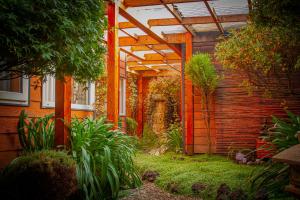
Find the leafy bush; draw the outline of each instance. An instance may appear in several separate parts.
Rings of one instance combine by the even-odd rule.
[[[127,117],[126,118],[126,126],[127,134],[128,134],[132,136],[136,135],[136,132],[138,124],[133,118]]]
[[[63,0],[46,0],[41,1],[29,0],[24,1],[6,0],[0,0],[0,11],[1,15],[0,20],[1,27],[0,44],[0,72],[5,71],[14,76],[23,75],[37,75],[56,74],[56,78],[61,78],[65,75],[72,75],[77,81],[88,81],[97,79],[102,71],[104,64],[104,58],[105,48],[102,41],[105,28],[106,30],[105,7],[104,0],[75,1]]]
[[[175,123],[171,125],[167,131],[166,136],[167,140],[167,144],[168,150],[170,150],[176,152],[181,152],[183,147],[182,129],[179,123]]]
[[[77,191],[76,169],[74,160],[64,152],[60,151],[59,152],[53,151],[40,151],[38,152],[28,153],[13,160],[2,172],[0,178],[0,191],[2,199],[19,200],[65,200],[72,196]]]
[[[105,118],[95,120],[89,119],[82,121],[73,118],[72,125],[71,136],[72,154],[77,163],[77,174],[79,186],[81,188],[81,192],[85,199],[114,199],[118,198],[118,194],[120,189],[139,186],[141,181],[134,164],[132,158],[135,152],[134,142],[132,137],[126,135],[122,132],[118,130],[112,130],[112,125],[105,123]]]
[[[138,143],[139,148],[146,151],[156,148],[160,146],[160,139],[158,135],[148,126],[150,125],[145,124],[143,129],[143,133],[142,137],[139,141],[139,145]]]
[[[53,116],[53,114],[47,115],[44,117],[33,118],[31,119],[26,115],[24,110],[22,110],[20,116],[19,115],[18,130],[18,134],[20,143],[23,149],[23,151],[28,152],[53,149],[54,145],[54,121],[52,120]]]
[[[290,194],[284,193],[284,187],[288,184],[289,180],[289,165],[280,163],[275,163],[270,160],[263,169],[261,169],[254,171],[250,181],[251,181],[251,189],[253,193],[262,189],[265,188],[268,192],[269,197],[277,197],[281,196],[286,197]],[[300,117],[292,113],[287,111],[288,117],[290,117],[286,120],[280,119],[276,117],[273,117],[273,121],[274,125],[272,129],[270,129],[268,136],[264,136],[266,140],[272,142],[275,146],[278,153],[286,149],[299,143],[297,136],[297,132],[300,131]]]

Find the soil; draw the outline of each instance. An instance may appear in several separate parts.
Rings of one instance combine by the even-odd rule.
[[[154,183],[148,182],[144,182],[143,186],[139,189],[134,189],[130,191],[130,194],[126,197],[121,199],[124,200],[202,200],[199,198],[186,196],[178,195],[171,194],[161,189],[154,185]]]

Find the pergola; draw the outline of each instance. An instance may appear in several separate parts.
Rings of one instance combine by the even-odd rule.
[[[246,24],[249,11],[251,5],[249,0],[187,0],[118,0],[107,2],[107,12],[108,26],[106,42],[108,51],[107,54],[107,73],[108,77],[107,108],[107,115],[108,119],[117,126],[119,114],[119,87],[120,59],[126,62],[126,70],[130,73],[136,73],[140,77],[165,75],[177,73],[181,75],[181,118],[184,123],[185,142],[187,147],[191,144],[193,127],[193,109],[192,86],[191,82],[185,78],[184,71],[184,64],[192,55],[192,44],[193,38],[204,32],[213,31],[218,31],[220,35],[225,34],[228,29],[241,27]],[[57,81],[56,96],[56,118],[62,118],[66,122],[70,122],[70,110],[69,95],[71,87],[69,81],[61,82]],[[67,136],[67,129],[61,123],[57,123],[56,127],[56,136],[58,144],[65,144]],[[141,110],[141,101],[138,102],[138,123],[141,119],[143,114]],[[138,88],[142,89],[140,78],[138,80]],[[140,123],[138,129],[142,127]]]

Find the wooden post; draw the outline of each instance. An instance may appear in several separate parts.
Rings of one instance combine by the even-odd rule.
[[[66,76],[63,80],[56,80],[55,87],[55,144],[56,146],[65,145],[67,148],[69,145],[69,135],[70,133],[69,126],[71,122],[71,106],[72,84],[72,79],[70,76]]]
[[[107,77],[108,75],[107,84],[107,116],[108,120],[114,124],[115,128],[119,127],[118,126],[119,110],[119,61],[118,38],[118,33],[117,20],[119,7],[115,3],[109,2],[108,5],[108,29],[107,46],[108,50],[107,67]]]
[[[185,134],[186,138],[185,143],[185,147],[186,153],[191,156],[194,152],[194,95],[193,86],[191,80],[187,79],[187,77],[185,77],[185,102],[186,106],[185,113]],[[192,56],[192,36],[190,33],[186,33],[186,53],[185,58],[187,63]]]
[[[139,75],[137,83],[138,85],[138,98],[137,115],[137,120],[138,124],[137,131],[138,136],[140,137],[142,136],[143,128],[143,79],[141,75]]]

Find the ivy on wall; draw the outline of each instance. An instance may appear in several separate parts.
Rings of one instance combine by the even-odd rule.
[[[96,84],[95,107],[95,113],[96,117],[105,116],[106,116],[106,110],[107,92],[107,76],[102,76],[97,80],[95,86]]]
[[[128,73],[127,76],[127,83],[128,85],[127,89],[129,90],[129,94],[127,98],[128,98],[129,107],[131,115],[132,118],[136,118],[137,110],[137,102],[138,96],[137,79],[137,75],[132,73]]]
[[[145,100],[146,111],[147,117],[147,123],[150,127],[153,126],[153,116],[155,108],[156,101],[159,97],[159,99],[164,99],[166,102],[166,112],[164,121],[165,127],[165,128],[169,128],[169,125],[174,123],[175,122],[179,121],[179,117],[180,87],[180,78],[179,76],[176,76],[172,77],[157,77],[157,78],[150,81],[149,86],[148,94]]]

